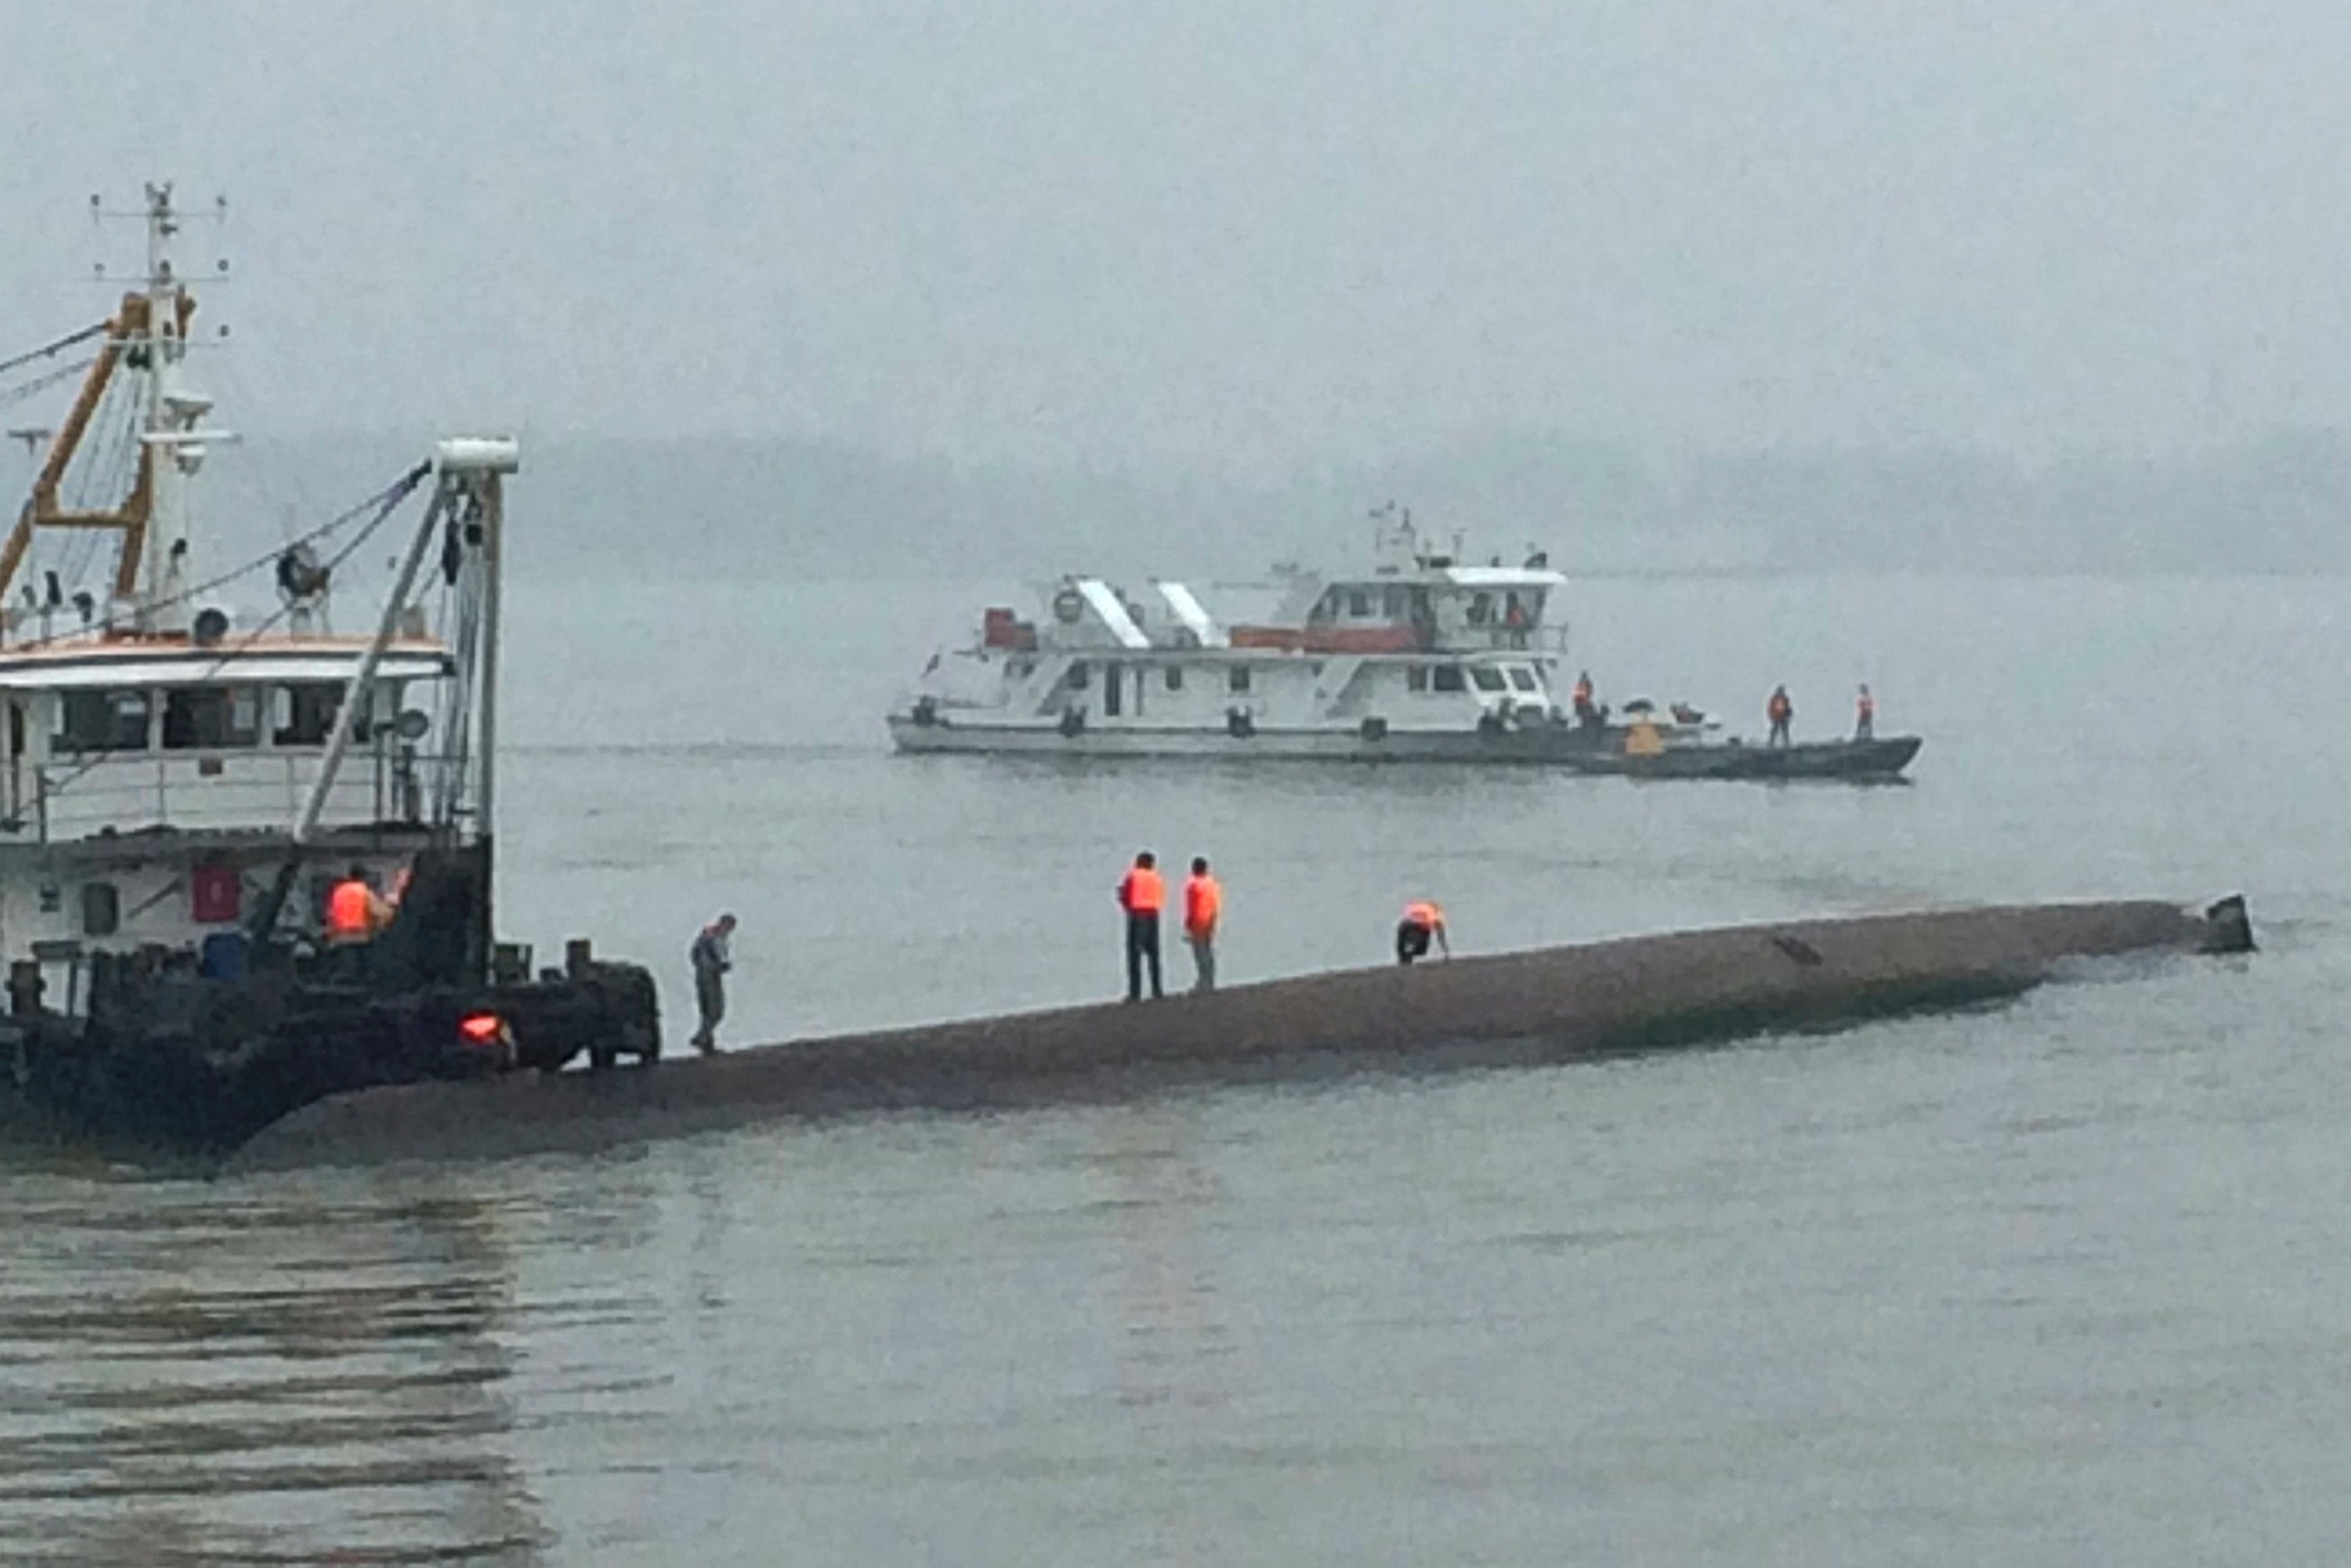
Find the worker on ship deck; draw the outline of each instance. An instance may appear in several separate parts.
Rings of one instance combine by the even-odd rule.
[[[1125,955],[1128,983],[1126,1000],[1133,1003],[1141,999],[1143,970],[1147,963],[1153,998],[1163,997],[1159,922],[1165,897],[1165,882],[1155,868],[1155,856],[1148,851],[1140,852],[1116,888],[1117,901],[1125,914]]]
[[[1206,993],[1214,990],[1216,975],[1215,946],[1221,914],[1221,887],[1205,857],[1195,857],[1191,863],[1191,873],[1185,886],[1185,931],[1196,968],[1195,993]]]
[[[1433,939],[1447,960],[1451,956],[1446,920],[1442,908],[1433,901],[1416,900],[1406,905],[1395,932],[1395,951],[1399,965],[1408,967],[1428,952]]]
[[[329,893],[326,915],[326,937],[329,946],[354,946],[372,941],[391,921],[394,906],[375,891],[363,866],[353,864],[345,877],[336,883]]]
[[[1793,712],[1792,700],[1782,684],[1775,687],[1767,704],[1767,717],[1771,726],[1767,744],[1772,747],[1785,747],[1792,744],[1791,728]]]
[[[716,1031],[724,1016],[726,1007],[724,977],[731,970],[731,937],[738,924],[733,913],[723,913],[699,931],[688,953],[694,976],[697,1009],[697,1027],[691,1042],[704,1056],[716,1051]]]
[[[1867,741],[1874,738],[1875,700],[1867,683],[1859,685],[1855,709],[1855,724],[1854,738],[1857,741]]]
[[[1588,669],[1581,672],[1572,689],[1572,709],[1578,725],[1592,727],[1599,722],[1601,716],[1594,701],[1594,689]]]

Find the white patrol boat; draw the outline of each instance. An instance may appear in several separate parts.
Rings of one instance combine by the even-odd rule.
[[[1278,608],[1259,623],[1225,623],[1185,583],[1156,579],[1136,596],[1099,577],[1068,576],[1047,591],[1040,614],[1024,618],[1008,607],[987,609],[975,645],[938,657],[887,719],[895,744],[904,751],[1426,760],[1534,758],[1604,727],[1573,722],[1554,685],[1566,629],[1553,615],[1567,580],[1537,553],[1517,566],[1464,564],[1454,552],[1428,549],[1408,514],[1382,509],[1373,567],[1353,575],[1288,571]]]

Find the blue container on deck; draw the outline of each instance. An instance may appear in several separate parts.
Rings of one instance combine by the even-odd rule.
[[[200,950],[200,972],[206,978],[220,980],[236,980],[244,977],[247,968],[247,942],[245,934],[239,931],[214,933],[204,938]]]

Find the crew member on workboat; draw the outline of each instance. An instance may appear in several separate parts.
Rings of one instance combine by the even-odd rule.
[[[393,906],[372,888],[363,867],[355,864],[331,889],[327,906],[326,936],[330,946],[354,946],[372,941],[391,920]]]
[[[1432,938],[1448,961],[1450,951],[1445,915],[1440,906],[1432,901],[1416,900],[1405,906],[1395,933],[1395,948],[1398,964],[1407,967],[1428,953]]]
[[[1594,691],[1588,670],[1580,673],[1572,691],[1572,704],[1573,715],[1578,724],[1589,727],[1596,723],[1600,716],[1594,703]]]
[[[1191,863],[1191,873],[1185,886],[1185,932],[1196,968],[1195,993],[1207,993],[1215,988],[1215,944],[1221,911],[1221,889],[1205,857],[1195,857]]]
[[[1866,683],[1859,685],[1855,713],[1855,724],[1854,738],[1857,741],[1867,741],[1874,738],[1875,700]]]
[[[1165,885],[1152,852],[1141,852],[1116,888],[1117,900],[1126,917],[1125,957],[1128,979],[1127,1002],[1140,1000],[1143,971],[1147,960],[1153,998],[1163,997],[1159,921],[1165,900]]]
[[[716,1030],[725,1013],[725,976],[731,968],[730,938],[737,925],[735,915],[725,913],[701,929],[690,949],[698,1015],[698,1027],[691,1041],[705,1056],[716,1051]]]
[[[1793,712],[1792,703],[1785,687],[1783,684],[1775,687],[1767,704],[1767,717],[1770,723],[1768,744],[1774,747],[1786,747],[1792,745],[1791,727]]]

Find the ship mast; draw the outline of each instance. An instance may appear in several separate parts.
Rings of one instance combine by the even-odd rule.
[[[148,474],[149,508],[144,526],[126,529],[116,587],[117,599],[127,599],[133,623],[146,632],[184,632],[192,611],[182,598],[189,579],[190,480],[201,466],[210,443],[233,438],[225,432],[200,428],[213,400],[190,385],[186,376],[187,330],[194,302],[181,282],[172,251],[181,225],[169,182],[146,186],[147,272],[145,280],[148,370],[141,437]]]
[[[27,504],[0,550],[0,596],[10,588],[38,528],[110,529],[122,535],[109,623],[147,632],[183,632],[191,612],[182,599],[189,575],[189,481],[201,466],[211,443],[235,439],[230,433],[200,427],[213,401],[186,382],[187,330],[196,305],[181,282],[172,247],[183,224],[168,182],[145,188],[146,269],[140,290],[125,294],[105,329],[105,340],[63,425],[50,444]],[[113,507],[97,510],[67,508],[59,487],[113,377],[126,369],[144,377],[137,418],[140,453],[131,492]]]

